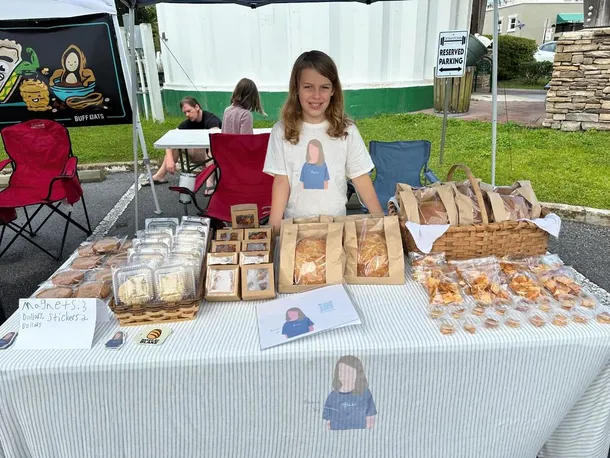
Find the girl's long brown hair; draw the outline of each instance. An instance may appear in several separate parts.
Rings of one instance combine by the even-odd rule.
[[[326,110],[326,118],[329,123],[327,134],[334,139],[347,136],[347,128],[351,122],[347,117],[344,111],[344,101],[341,83],[338,74],[337,68],[331,57],[321,51],[313,50],[301,54],[294,63],[290,79],[288,97],[282,109],[281,117],[283,122],[285,139],[292,144],[298,144],[300,132],[302,125],[302,109],[298,97],[298,93],[301,74],[304,69],[313,69],[331,81],[334,93],[331,97],[329,105]]]
[[[247,78],[242,78],[237,84],[231,98],[231,103],[234,105],[240,106],[246,110],[258,112],[266,117],[260,98],[259,92],[255,83],[251,80]]]

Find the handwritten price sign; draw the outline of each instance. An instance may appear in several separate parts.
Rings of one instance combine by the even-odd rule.
[[[19,337],[14,345],[18,349],[87,349],[91,348],[96,323],[97,305],[96,299],[31,299],[21,299],[19,304],[20,322]]]

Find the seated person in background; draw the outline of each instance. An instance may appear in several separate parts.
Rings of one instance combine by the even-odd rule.
[[[194,97],[188,96],[181,100],[180,105],[182,111],[187,118],[179,124],[178,129],[204,129],[221,128],[221,121],[215,114],[203,110],[197,100]],[[179,150],[167,149],[164,160],[160,168],[152,177],[155,184],[163,184],[168,182],[166,175],[168,173],[174,174],[176,165],[179,158]],[[190,161],[197,163],[206,161],[211,158],[207,149],[187,149]],[[148,186],[150,184],[147,179],[141,186]]]
[[[235,134],[253,134],[253,116],[252,112],[255,111],[265,116],[267,116],[263,109],[257,87],[253,81],[244,77],[237,84],[231,98],[231,105],[225,109],[222,123],[223,127],[222,133]]]

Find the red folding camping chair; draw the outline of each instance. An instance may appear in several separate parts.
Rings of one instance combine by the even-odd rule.
[[[265,220],[270,214],[273,178],[262,172],[270,134],[226,134],[218,133],[210,135],[210,147],[215,163],[208,166],[196,176],[194,191],[184,187],[169,187],[174,191],[189,195],[202,216],[206,216],[222,222],[231,222],[231,217],[230,207],[234,205],[249,203],[257,204],[259,219]],[[210,197],[206,208],[202,208],[197,202],[196,194],[207,180],[213,173],[217,173],[218,181],[214,191]]]
[[[10,158],[0,162],[0,171],[10,163],[13,168],[8,187],[0,192],[0,211],[12,213],[18,208],[24,208],[25,221],[21,226],[13,221],[4,224],[0,238],[0,242],[7,226],[17,233],[0,253],[0,257],[5,253],[16,239],[20,236],[54,258],[59,260],[63,251],[70,222],[90,236],[91,228],[84,198],[77,171],[77,157],[73,156],[69,134],[66,128],[57,122],[49,120],[31,120],[3,129],[1,133],[5,149]],[[55,212],[66,220],[59,255],[54,255],[32,239]],[[82,201],[87,227],[80,224],[72,218],[72,204]],[[50,208],[50,212],[34,231],[32,228],[32,221],[44,207]],[[71,206],[67,214],[60,207],[63,201]],[[31,206],[38,206],[30,217],[27,208]]]

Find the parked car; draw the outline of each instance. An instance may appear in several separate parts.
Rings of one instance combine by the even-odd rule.
[[[537,51],[534,53],[534,57],[537,62],[542,62],[547,61],[552,62],[554,61],[557,44],[558,43],[555,41],[545,43],[538,47]]]

